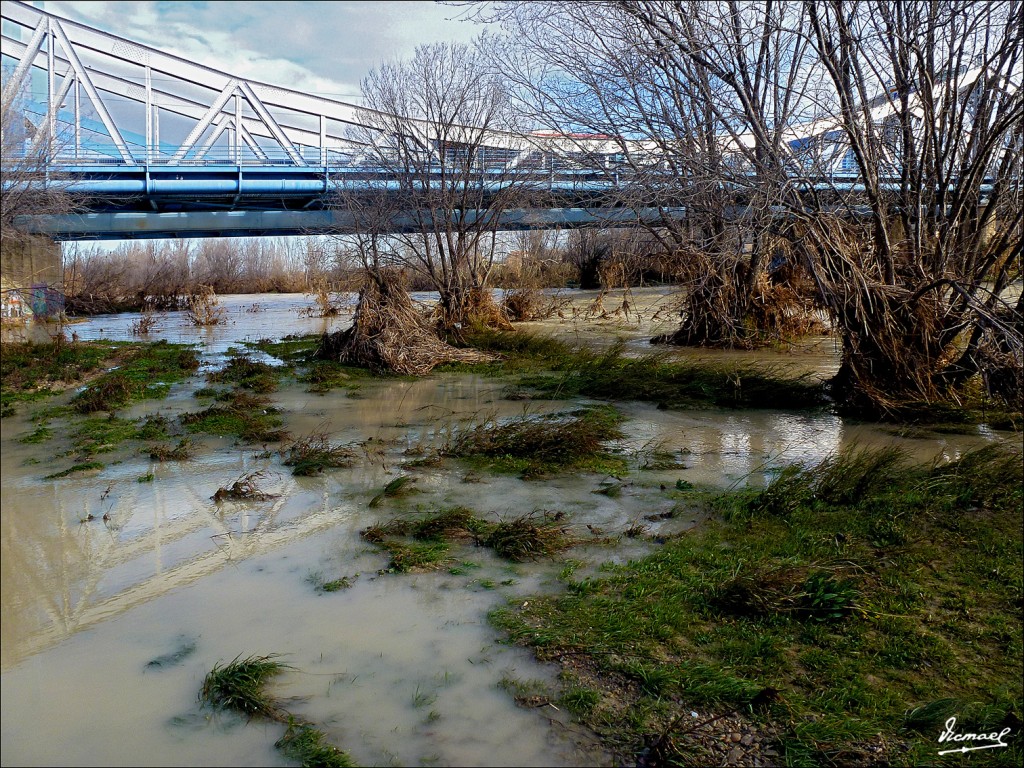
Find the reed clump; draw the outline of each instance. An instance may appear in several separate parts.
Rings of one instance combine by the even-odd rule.
[[[376,373],[414,375],[425,375],[438,365],[451,362],[474,363],[488,362],[494,358],[490,355],[473,350],[453,347],[441,339],[435,327],[414,305],[408,293],[395,276],[369,277],[361,292],[351,327],[343,331],[323,335],[314,357],[370,369]]]
[[[623,461],[609,453],[605,444],[622,436],[620,425],[623,420],[621,413],[612,406],[599,406],[566,413],[546,414],[527,414],[508,420],[490,418],[457,430],[438,452],[440,456],[488,460],[498,468],[522,472],[524,477],[536,477],[547,473],[573,470],[615,473],[622,471]]]
[[[203,703],[216,708],[232,709],[251,717],[261,715],[279,721],[286,719],[276,701],[264,691],[265,684],[270,678],[291,667],[278,661],[276,655],[257,656],[253,655],[242,659],[240,654],[227,665],[216,664],[204,679],[200,693],[200,699]]]
[[[258,716],[287,725],[286,733],[274,744],[284,756],[309,767],[348,768],[355,765],[349,755],[325,741],[325,734],[313,725],[293,716],[265,691],[266,681],[283,671],[294,668],[280,662],[277,655],[252,656],[243,659],[239,656],[227,665],[216,664],[204,679],[199,696],[201,702],[211,707],[235,710],[250,718]]]
[[[292,473],[296,476],[309,476],[318,475],[326,469],[351,467],[355,462],[358,454],[351,448],[332,444],[326,432],[318,430],[291,443],[287,449],[283,465],[292,467]]]

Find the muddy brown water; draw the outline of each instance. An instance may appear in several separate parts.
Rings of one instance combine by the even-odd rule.
[[[518,403],[504,398],[507,382],[470,375],[439,374],[421,380],[368,381],[355,393],[310,394],[295,386],[273,395],[295,436],[325,430],[335,442],[366,445],[356,466],[311,478],[293,477],[278,454],[216,438],[206,441],[194,461],[157,463],[140,454],[118,453],[102,471],[43,480],[69,461],[54,455],[56,443],[24,444],[18,440],[33,428],[24,411],[2,420],[0,685],[3,765],[287,765],[274,746],[282,727],[201,708],[197,698],[204,675],[216,664],[252,654],[277,654],[293,668],[273,680],[271,690],[289,710],[317,724],[361,765],[591,765],[612,763],[590,736],[554,707],[520,708],[501,684],[503,680],[553,682],[557,670],[502,642],[485,617],[493,607],[556,587],[563,563],[508,564],[472,547],[456,550],[452,570],[410,575],[380,573],[388,559],[358,537],[360,529],[399,514],[462,504],[496,520],[539,510],[564,511],[575,530],[615,536],[637,521],[666,533],[699,524],[696,515],[646,521],[673,508],[672,489],[677,480],[720,487],[765,483],[772,468],[792,461],[814,462],[848,445],[901,445],[922,460],[947,457],[1006,436],[980,429],[973,435],[924,434],[904,439],[877,425],[852,424],[832,415],[774,411],[660,411],[648,404],[624,403],[626,438],[617,446],[636,467],[655,449],[673,455],[680,465],[668,470],[631,470],[618,496],[596,493],[612,480],[595,475],[569,475],[537,481],[475,473],[457,465],[415,470],[417,492],[370,509],[368,501],[403,470],[410,452],[437,444],[451,428],[472,419],[577,407],[582,401]],[[180,313],[165,315],[151,338],[198,344],[208,372],[239,342],[346,327],[351,311],[329,319],[299,316],[308,296],[223,296],[228,323],[206,330],[191,328]],[[630,350],[645,351],[650,334],[671,329],[672,317],[653,318],[672,298],[661,289],[645,289],[628,298],[641,317],[615,315],[622,294],[605,297],[606,317],[581,315],[598,294],[576,295],[576,314],[526,327],[597,345],[622,337]],[[835,370],[836,353],[827,337],[790,350],[716,355],[826,376]],[[615,547],[595,541],[567,554],[582,570],[641,556],[654,544],[624,538]],[[67,327],[82,339],[129,339],[133,315],[100,316]],[[213,504],[215,490],[257,470],[271,500]],[[134,407],[127,418],[158,411],[168,417],[192,408],[201,377],[174,387],[167,400]],[[347,576],[353,586],[331,594],[316,590],[315,583]]]

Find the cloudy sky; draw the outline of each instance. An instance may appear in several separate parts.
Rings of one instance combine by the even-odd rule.
[[[410,57],[417,44],[443,41],[470,42],[483,28],[466,19],[469,9],[422,0],[375,2],[368,1],[254,2],[214,0],[209,2],[164,1],[158,2],[49,0],[33,3],[53,13],[242,77],[347,100],[357,100],[360,80],[383,60]]]

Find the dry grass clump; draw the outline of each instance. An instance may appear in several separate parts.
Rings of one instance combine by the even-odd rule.
[[[259,486],[260,481],[264,479],[267,474],[263,471],[255,471],[243,475],[227,487],[220,487],[211,498],[218,504],[225,500],[244,501],[263,501],[276,498],[275,494],[266,493]]]
[[[225,309],[219,305],[219,301],[212,286],[200,285],[195,292],[187,296],[187,319],[193,326],[204,327],[216,325],[225,322]]]
[[[520,287],[507,291],[502,299],[501,308],[504,315],[512,322],[520,322],[544,320],[561,313],[564,307],[570,303],[569,299],[546,295],[540,289]]]
[[[387,274],[369,279],[361,291],[352,326],[346,330],[324,335],[314,357],[367,368],[379,373],[425,375],[439,364],[456,362],[471,363],[490,362],[494,356],[473,350],[456,348],[443,341],[427,319],[417,311],[410,297],[396,278]]]
[[[468,458],[481,457],[510,461],[529,475],[572,468],[587,469],[598,469],[597,465],[609,458],[605,450],[605,442],[621,437],[619,426],[622,420],[621,414],[613,407],[603,406],[573,412],[541,415],[528,414],[508,420],[488,419],[474,426],[457,430],[447,445],[438,452],[443,456]]]
[[[491,290],[474,286],[466,291],[453,294],[443,298],[433,309],[432,318],[440,329],[458,336],[462,328],[486,328],[504,330],[512,330],[512,326],[502,307],[495,302]]]
[[[551,556],[572,546],[576,542],[569,534],[569,527],[562,522],[560,516],[544,513],[539,518],[535,512],[497,523],[480,540],[481,544],[490,548],[498,555],[514,562],[523,562]]]
[[[152,331],[156,330],[160,319],[158,315],[149,308],[144,309],[139,318],[131,323],[129,327],[129,331],[132,335],[143,336],[147,335]]]
[[[182,438],[174,448],[164,444],[157,445],[149,447],[149,454],[151,459],[162,462],[170,460],[181,461],[190,459],[194,454],[193,447],[190,438]]]
[[[283,465],[293,467],[293,476],[311,476],[319,474],[325,469],[351,467],[356,459],[356,452],[346,446],[333,446],[325,431],[316,431],[307,436],[296,440],[288,447]]]
[[[731,616],[765,617],[788,614],[801,618],[823,621],[839,619],[854,610],[858,591],[851,581],[839,578],[832,571],[805,566],[767,568],[757,567],[742,571],[724,582],[709,589],[708,603]]]

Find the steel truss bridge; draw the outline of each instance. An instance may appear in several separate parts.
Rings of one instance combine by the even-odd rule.
[[[351,138],[366,110],[352,104],[240,78],[57,16],[21,2],[5,0],[2,5],[2,48],[5,61],[4,104],[16,104],[25,124],[5,126],[4,153],[47,158],[45,177],[85,202],[80,213],[29,217],[26,228],[63,240],[312,234],[356,230],[360,225],[352,212],[331,202],[340,189],[398,190],[398,180],[367,159],[367,147]],[[535,207],[502,211],[499,220],[502,229],[624,225],[665,213],[655,209],[637,211],[609,206],[602,200],[618,183],[612,169],[570,167],[562,153],[544,152],[539,137],[494,132],[486,135],[474,180],[486,194],[510,183],[530,187]],[[605,136],[581,142],[591,164],[595,155],[610,162],[614,149]],[[409,211],[391,218],[393,232],[416,228],[418,219]]]
[[[397,175],[378,166],[373,157],[388,137],[367,130],[376,113],[349,103],[241,78],[45,12],[18,0],[4,0],[0,5],[4,75],[3,100],[20,118],[3,127],[4,166],[47,158],[37,177],[76,196],[83,203],[75,214],[26,216],[23,227],[58,240],[280,235],[350,232],[366,228],[360,216],[338,198],[339,192],[390,195],[389,206],[399,210],[382,225],[390,232],[417,230],[424,218]],[[510,184],[525,192],[530,207],[503,210],[497,214],[500,229],[539,229],[587,226],[622,226],[686,216],[680,201],[667,197],[658,208],[624,208],[613,193],[633,178],[625,167],[620,181],[621,146],[610,136],[484,132],[470,179],[484,198]],[[804,144],[825,144],[827,176],[798,172],[791,182],[803,189],[843,193],[864,191],[860,181],[842,159],[848,148],[833,139],[836,127],[827,120],[794,126],[785,139],[796,154]],[[428,126],[406,120],[419,144],[436,156],[451,149],[439,147]],[[638,141],[629,151],[658,163],[657,149]],[[893,109],[888,99],[880,99],[872,114],[878,126]],[[740,196],[729,214],[740,218],[747,212]],[[466,210],[463,217],[496,216],[492,210]],[[886,183],[898,189],[901,177],[895,167]],[[847,203],[838,203],[841,212],[858,212]]]

